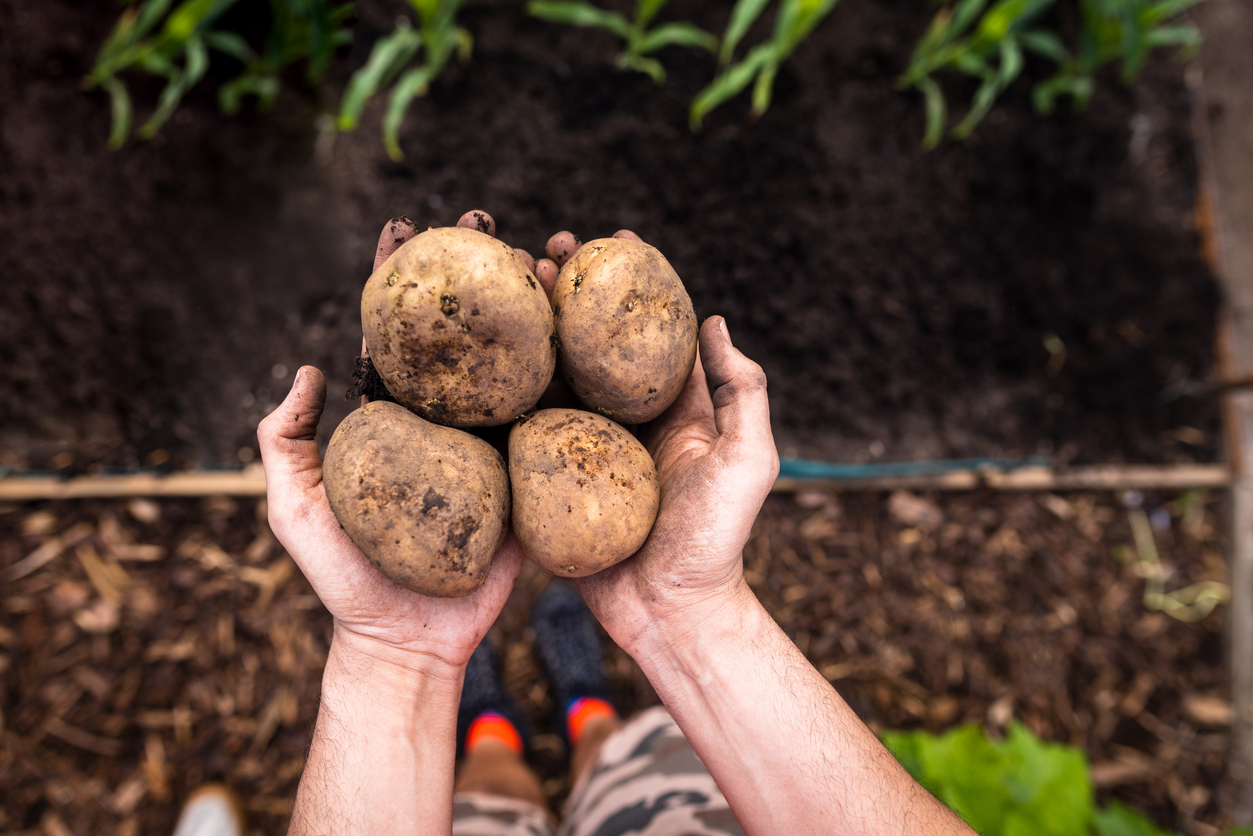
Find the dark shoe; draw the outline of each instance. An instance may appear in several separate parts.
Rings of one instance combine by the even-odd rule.
[[[537,658],[551,685],[555,704],[556,726],[569,747],[567,711],[572,701],[583,696],[600,699],[612,704],[608,683],[603,671],[603,658],[600,640],[593,617],[577,591],[566,583],[550,581],[533,605],[531,621],[535,633],[534,648]]]
[[[457,729],[457,746],[458,756],[463,755],[466,736],[473,721],[487,712],[497,712],[512,724],[522,739],[524,749],[529,747],[529,729],[522,711],[500,682],[498,660],[489,640],[485,637],[474,652],[467,666],[458,712]]]

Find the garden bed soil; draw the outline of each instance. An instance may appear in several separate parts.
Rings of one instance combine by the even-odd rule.
[[[969,494],[935,496],[807,494],[769,497],[746,549],[746,578],[784,630],[870,727],[940,730],[962,723],[982,724],[997,735],[1015,718],[1043,737],[1081,747],[1090,755],[1101,804],[1114,797],[1150,814],[1160,825],[1198,836],[1213,836],[1230,822],[1217,794],[1230,742],[1229,681],[1223,658],[1223,608],[1192,624],[1146,608],[1142,573],[1122,500],[1107,494]],[[36,552],[48,560],[42,567],[0,587],[0,831],[134,834],[171,832],[180,802],[204,781],[224,781],[241,793],[253,834],[283,832],[309,744],[330,632],[330,618],[265,524],[264,502],[215,500],[60,502],[0,509],[0,566],[8,567]],[[564,754],[552,724],[551,695],[529,648],[528,607],[551,576],[528,563],[489,641],[498,644],[506,687],[518,699],[536,731],[530,756],[554,804],[568,792]],[[1195,494],[1144,497],[1169,591],[1200,581],[1225,581],[1217,499]],[[657,701],[631,659],[607,643],[606,667],[618,706],[627,714]]]
[[[1157,56],[1131,88],[1107,74],[1087,111],[1039,118],[1029,108],[1029,78],[1015,84],[972,140],[923,153],[921,99],[894,86],[934,8],[926,1],[845,0],[782,69],[772,107],[756,125],[746,124],[743,98],[715,111],[700,134],[688,132],[685,107],[714,70],[709,57],[676,50],[661,55],[670,75],[664,86],[611,69],[612,37],[530,21],[507,0],[468,3],[463,21],[476,38],[472,64],[452,67],[412,110],[402,132],[405,162],[389,162],[377,134],[381,102],[368,107],[362,130],[337,137],[328,115],[348,73],[393,21],[396,8],[378,0],[361,2],[356,44],[324,87],[310,91],[294,72],[272,112],[227,119],[216,111],[212,77],[153,140],[108,152],[109,102],[79,84],[117,13],[117,5],[53,1],[0,7],[0,367],[0,465],[84,470],[99,464],[176,466],[233,462],[255,456],[255,423],[281,399],[298,365],[312,362],[328,372],[332,394],[347,389],[360,337],[358,299],[380,228],[401,212],[424,224],[450,224],[469,206],[492,211],[504,239],[537,252],[551,232],[567,227],[587,238],[630,226],[663,250],[686,281],[699,315],[724,314],[735,342],[769,374],[775,430],[783,453],[849,461],[1050,453],[1059,461],[1210,461],[1220,454],[1213,398],[1161,399],[1169,384],[1207,377],[1217,291],[1199,256],[1193,213],[1195,170],[1183,69],[1173,58]],[[696,0],[672,3],[667,12],[721,26],[726,4]],[[131,78],[141,117],[160,91],[148,80]],[[322,433],[325,439],[350,407],[334,396]],[[1044,347],[1052,334],[1065,346],[1064,364]]]

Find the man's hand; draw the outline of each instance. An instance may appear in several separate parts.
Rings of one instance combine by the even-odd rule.
[[[523,555],[511,533],[505,540],[482,587],[467,597],[456,599],[429,598],[398,586],[377,571],[344,533],[329,506],[322,480],[322,463],[315,437],[327,393],[324,377],[316,368],[305,366],[298,371],[290,393],[279,408],[259,424],[258,435],[267,481],[269,520],[274,533],[300,567],[335,620],[336,639],[365,654],[406,667],[424,667],[435,661],[454,669],[462,668],[503,607],[519,570]],[[418,231],[414,222],[399,216],[385,225],[375,256],[375,268]],[[467,212],[458,224],[494,234],[494,221],[484,212]]]
[[[641,429],[641,436],[657,465],[661,488],[660,512],[649,538],[638,553],[621,564],[579,581],[580,588],[592,611],[616,642],[630,653],[646,631],[682,633],[698,629],[704,619],[752,598],[743,579],[742,550],[757,514],[778,473],[779,462],[771,433],[764,372],[732,345],[724,319],[713,316],[701,326],[696,367],[678,400],[660,417]]]

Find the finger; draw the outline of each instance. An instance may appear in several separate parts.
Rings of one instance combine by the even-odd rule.
[[[547,255],[558,267],[562,267],[578,250],[582,244],[581,240],[570,231],[562,231],[551,236],[546,245],[545,251]]]
[[[536,262],[533,256],[527,251],[521,248],[514,248],[514,252],[521,258],[526,265],[528,270],[534,273],[536,268]]]
[[[311,366],[304,366],[297,371],[291,390],[280,406],[259,423],[258,439],[268,485],[291,486],[302,489],[314,486],[321,481],[321,461],[316,440],[316,432],[324,407],[326,392],[325,378],[319,370]]]
[[[628,229],[620,229],[614,233],[611,237],[632,240],[642,242],[642,240],[639,235]]]
[[[494,556],[489,572],[481,587],[472,594],[477,607],[494,614],[500,611],[513,588],[514,584],[522,566],[525,555],[512,532],[510,532]]]
[[[380,236],[372,269],[376,269],[404,243],[418,234],[417,226],[414,221],[404,216],[398,216],[391,219],[385,226]]]
[[[461,216],[456,225],[457,227],[473,229],[494,237],[496,233],[496,225],[494,219],[484,211],[475,209],[467,212]]]
[[[773,457],[777,461],[770,423],[766,376],[759,365],[746,357],[732,345],[724,318],[712,317],[703,322],[699,337],[699,349],[708,383],[717,432],[730,443],[736,457]]]
[[[534,272],[536,278],[544,289],[550,301],[552,297],[557,279],[559,275],[559,269],[556,263],[550,259],[543,258],[536,262],[536,266]]]

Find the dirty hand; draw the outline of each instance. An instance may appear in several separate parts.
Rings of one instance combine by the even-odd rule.
[[[770,427],[765,375],[759,366],[733,347],[723,318],[714,316],[702,323],[696,367],[678,400],[659,418],[641,428],[640,436],[657,464],[661,490],[659,515],[642,550],[622,563],[578,582],[589,607],[617,644],[631,653],[644,635],[688,638],[700,631],[702,622],[723,616],[753,598],[743,578],[742,550],[754,521],[778,473],[779,462]]]
[[[374,567],[343,531],[329,506],[322,480],[322,462],[315,436],[326,398],[326,383],[321,371],[307,365],[298,371],[287,399],[257,427],[266,478],[270,526],[334,617],[336,641],[346,643],[355,651],[410,668],[425,668],[433,663],[458,668],[464,665],[505,604],[524,557],[512,534],[505,540],[482,587],[465,598],[443,599],[423,596],[392,583]],[[410,220],[397,218],[385,227],[375,261],[375,267],[418,231]]]

